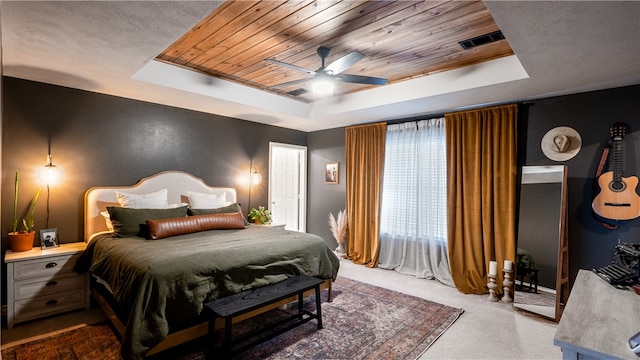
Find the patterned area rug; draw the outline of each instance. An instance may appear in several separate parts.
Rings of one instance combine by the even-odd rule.
[[[323,329],[318,330],[315,319],[235,356],[236,359],[401,359],[416,359],[434,343],[464,311],[396,292],[340,277],[334,284],[334,301],[322,303]],[[119,359],[119,344],[108,325],[101,324],[89,326],[29,343],[2,350],[2,360],[22,359],[50,359],[54,360],[97,359]],[[152,357],[154,360],[177,359],[183,360],[216,359],[215,351],[208,351],[209,341],[205,337],[185,344]],[[234,326],[234,338],[246,332],[273,322],[294,310],[277,309]],[[315,311],[313,295],[305,304]]]

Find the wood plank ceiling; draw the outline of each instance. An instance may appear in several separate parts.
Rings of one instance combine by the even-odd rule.
[[[288,86],[275,86],[282,83],[312,77],[306,73],[268,62],[264,59],[273,59],[315,71],[321,67],[321,59],[317,53],[317,47],[325,46],[331,49],[326,65],[356,50],[366,56],[343,73],[386,78],[390,84],[486,61],[514,54],[506,40],[501,40],[466,50],[457,42],[499,30],[482,1],[276,1],[227,1],[160,54],[157,59],[238,83],[308,102],[314,101],[309,81]],[[373,86],[340,82],[336,88],[336,95],[365,90]]]

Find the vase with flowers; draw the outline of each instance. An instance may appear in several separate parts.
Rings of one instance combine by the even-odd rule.
[[[336,240],[338,244],[338,246],[335,251],[336,255],[341,256],[346,256],[346,250],[344,246],[344,241],[346,237],[347,231],[347,226],[348,220],[346,208],[345,210],[339,211],[336,218],[331,212],[329,215],[329,224],[332,234]]]
[[[15,252],[27,251],[32,249],[34,244],[35,234],[34,228],[35,224],[34,217],[36,204],[42,190],[38,189],[35,196],[30,204],[30,208],[28,211],[28,218],[23,218],[22,221],[23,229],[18,232],[18,193],[19,175],[17,171],[15,175],[14,200],[14,206],[13,210],[14,216],[11,232],[9,232],[8,236],[11,250]]]

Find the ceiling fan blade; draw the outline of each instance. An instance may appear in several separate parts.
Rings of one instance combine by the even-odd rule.
[[[270,86],[271,87],[281,87],[296,84],[302,83],[314,79],[312,78],[307,78],[303,79],[300,79],[282,83]]]
[[[270,62],[270,63],[285,67],[295,70],[299,71],[304,72],[311,75],[315,75],[318,73],[315,71],[306,69],[298,66],[283,62],[273,59],[265,59],[265,61]]]
[[[331,75],[335,75],[340,73],[344,71],[352,66],[366,56],[358,51],[354,51],[336,60],[324,68],[324,72],[325,72]]]
[[[388,80],[383,78],[356,75],[346,74],[334,76],[338,79],[344,82],[360,84],[377,85],[383,85],[387,84]]]

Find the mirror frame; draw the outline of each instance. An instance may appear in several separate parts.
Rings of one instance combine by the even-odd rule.
[[[531,311],[517,306],[514,280],[514,301],[513,305],[515,309],[537,314],[543,317],[558,322],[560,319],[569,294],[568,283],[568,245],[567,222],[568,216],[567,207],[568,203],[567,180],[567,166],[563,165],[549,165],[545,166],[522,166],[521,171],[521,178],[519,191],[522,191],[522,184],[549,183],[561,183],[560,205],[558,233],[558,256],[557,260],[555,309],[553,317]],[[518,205],[518,224],[521,220],[520,215],[520,202]],[[516,278],[517,274],[513,277]]]

